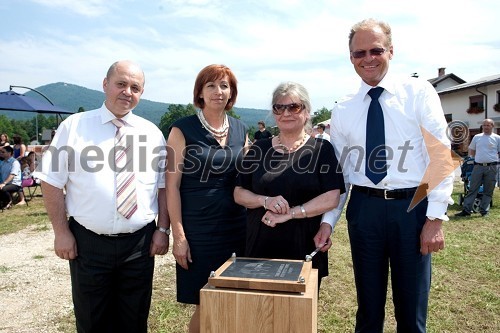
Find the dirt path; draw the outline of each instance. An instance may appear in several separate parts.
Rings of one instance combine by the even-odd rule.
[[[48,230],[30,229],[25,229],[16,233],[0,236],[0,333],[55,333],[59,332],[55,323],[59,321],[61,317],[72,313],[71,289],[68,262],[57,257],[53,250],[53,232],[49,225]],[[174,262],[170,250],[168,255],[156,257],[156,268]]]
[[[57,332],[54,323],[54,319],[71,312],[72,308],[68,262],[57,258],[53,251],[53,234],[51,229],[44,231],[28,229],[16,233],[0,236],[0,332],[12,333]]]

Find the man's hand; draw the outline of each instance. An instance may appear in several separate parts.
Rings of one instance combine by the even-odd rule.
[[[427,219],[424,225],[420,235],[420,241],[421,247],[420,251],[422,255],[426,255],[433,252],[437,252],[445,248],[445,240],[444,233],[442,229],[442,220],[438,219],[432,221]]]
[[[70,260],[75,259],[78,255],[77,250],[77,246],[76,241],[73,235],[69,228],[63,232],[59,232],[55,234],[54,244],[54,248],[56,255],[62,259]]]
[[[156,255],[164,255],[168,252],[169,246],[169,236],[163,232],[158,231],[160,230],[155,230],[155,231],[153,235],[150,247],[150,256],[152,257]]]
[[[332,244],[330,237],[332,233],[332,229],[330,225],[327,223],[321,223],[318,231],[314,238],[315,245],[316,247],[323,245],[319,251],[324,252],[328,251]]]

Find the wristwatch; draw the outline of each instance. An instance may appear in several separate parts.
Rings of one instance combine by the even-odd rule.
[[[167,234],[165,235],[170,235],[171,231],[170,228],[158,227],[156,227],[156,231],[157,230],[161,232]]]

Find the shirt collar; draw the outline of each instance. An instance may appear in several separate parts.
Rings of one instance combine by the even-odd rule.
[[[395,81],[393,77],[393,76],[388,73],[384,76],[384,77],[379,83],[376,87],[381,87],[392,95],[394,95],[396,90],[395,87]],[[375,87],[369,85],[363,81],[361,81],[361,85],[359,90],[358,92],[361,96],[366,97],[370,89],[374,88]]]
[[[112,120],[116,118],[116,117],[106,106],[104,102],[99,111],[101,119],[101,124],[110,123],[111,123]],[[128,124],[126,125],[134,126],[136,120],[136,116],[130,111],[128,114],[121,118],[122,119]]]

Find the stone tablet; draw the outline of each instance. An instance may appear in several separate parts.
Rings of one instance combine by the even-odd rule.
[[[281,280],[282,281],[297,281],[302,270],[303,262],[294,261],[278,260],[255,259],[245,258],[246,259],[239,258],[232,262],[219,276],[226,277],[251,278],[256,279]]]

